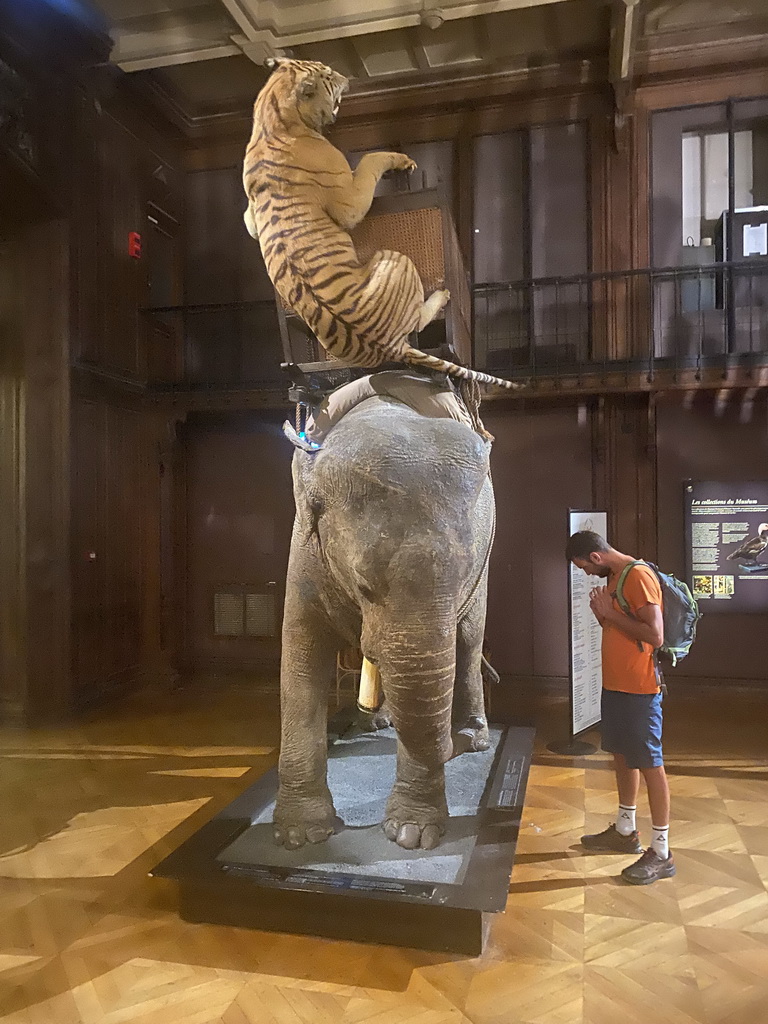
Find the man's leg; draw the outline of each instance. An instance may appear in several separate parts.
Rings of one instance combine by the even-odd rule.
[[[636,831],[636,821],[637,799],[639,791],[640,771],[636,768],[630,768],[627,764],[624,755],[614,752],[614,769],[616,777],[619,802],[616,824],[616,829],[622,836],[629,836]]]
[[[664,765],[650,768],[642,769],[648,792],[653,836],[651,846],[664,861],[669,855],[668,837],[670,812],[670,798],[669,787]]]
[[[669,851],[668,837],[669,831],[670,800],[669,787],[663,763],[661,740],[662,726],[661,698],[658,694],[648,704],[647,729],[644,752],[640,762],[649,764],[640,769],[646,782],[652,822],[652,843],[638,861],[622,871],[622,877],[625,881],[638,885],[647,885],[657,880],[674,876],[676,871],[673,857]]]
[[[581,837],[581,845],[589,850],[628,853],[640,853],[642,849],[635,826],[636,803],[639,786],[639,769],[629,767],[622,750],[626,748],[627,736],[625,724],[629,695],[621,692],[603,691],[602,700],[602,748],[612,754],[619,802],[619,809],[615,825],[611,824],[602,832]]]
[[[635,819],[640,773],[638,769],[628,767],[623,754],[613,753],[614,766],[619,800],[619,806],[616,823],[611,825],[601,833],[593,835],[586,835],[581,838],[581,843],[585,848],[594,850],[629,853],[638,853],[642,849],[636,829]]]
[[[628,767],[624,755],[615,753],[613,755],[619,800],[622,805],[634,807],[636,806],[639,789],[640,769]]]

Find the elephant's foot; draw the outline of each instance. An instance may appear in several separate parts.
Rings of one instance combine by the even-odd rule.
[[[273,835],[275,843],[289,849],[297,849],[308,843],[318,844],[326,841],[342,823],[337,816],[332,802],[326,797],[299,797],[278,795],[273,820]]]
[[[398,791],[397,783],[387,803],[386,817],[383,823],[383,829],[387,838],[406,849],[434,849],[439,843],[441,837],[444,833],[448,815],[443,786],[436,792],[434,803],[417,799],[417,795]]]
[[[490,746],[490,741],[487,721],[484,717],[472,715],[463,723],[454,723],[452,733],[454,749],[453,756],[468,752],[478,752],[488,750]]]
[[[392,725],[392,717],[385,701],[377,711],[372,713],[360,713],[360,719],[362,728],[367,732],[373,732],[388,728]]]

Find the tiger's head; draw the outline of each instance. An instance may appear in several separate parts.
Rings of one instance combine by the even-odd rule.
[[[321,62],[297,60],[286,58],[269,58],[265,63],[272,73],[256,100],[255,113],[272,99],[277,105],[281,119],[288,124],[297,117],[306,127],[322,133],[335,122],[342,97],[349,87],[348,79]]]

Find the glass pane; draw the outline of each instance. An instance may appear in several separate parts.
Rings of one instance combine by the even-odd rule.
[[[722,190],[723,170],[725,175],[725,194],[727,207],[727,140],[725,103],[657,112],[653,115],[651,138],[652,176],[652,200],[651,221],[652,233],[651,262],[654,267],[679,266],[694,257],[684,249],[702,245],[705,238],[714,239],[716,224],[722,210],[719,206]],[[704,215],[716,209],[714,217],[710,220]],[[721,137],[725,132],[725,148]],[[715,258],[712,251],[710,262]]]
[[[517,281],[527,276],[525,267],[524,208],[527,193],[524,154],[525,133],[519,131],[477,137],[474,141],[473,157],[474,195],[474,278],[476,284]]]
[[[729,160],[727,130],[682,133],[682,233],[684,245],[701,245],[703,238],[714,236],[723,213],[728,208],[729,190],[728,174]],[[735,157],[734,194],[735,209],[752,206],[753,181],[752,130],[741,130],[734,133],[734,153]]]
[[[587,135],[585,126],[580,123],[543,125],[530,130],[530,194],[531,274],[532,278],[575,275],[588,271],[587,230],[588,197],[587,190]]]
[[[751,201],[746,204],[752,207],[768,205],[768,98],[735,102],[734,107],[734,119],[739,129],[748,129],[751,137],[751,149],[748,159],[751,159]],[[739,172],[739,159],[737,154],[737,176]]]

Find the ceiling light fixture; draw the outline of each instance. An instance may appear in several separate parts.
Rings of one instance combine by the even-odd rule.
[[[430,8],[422,11],[420,18],[422,24],[432,30],[438,29],[444,22],[444,14],[442,10],[438,8]]]

